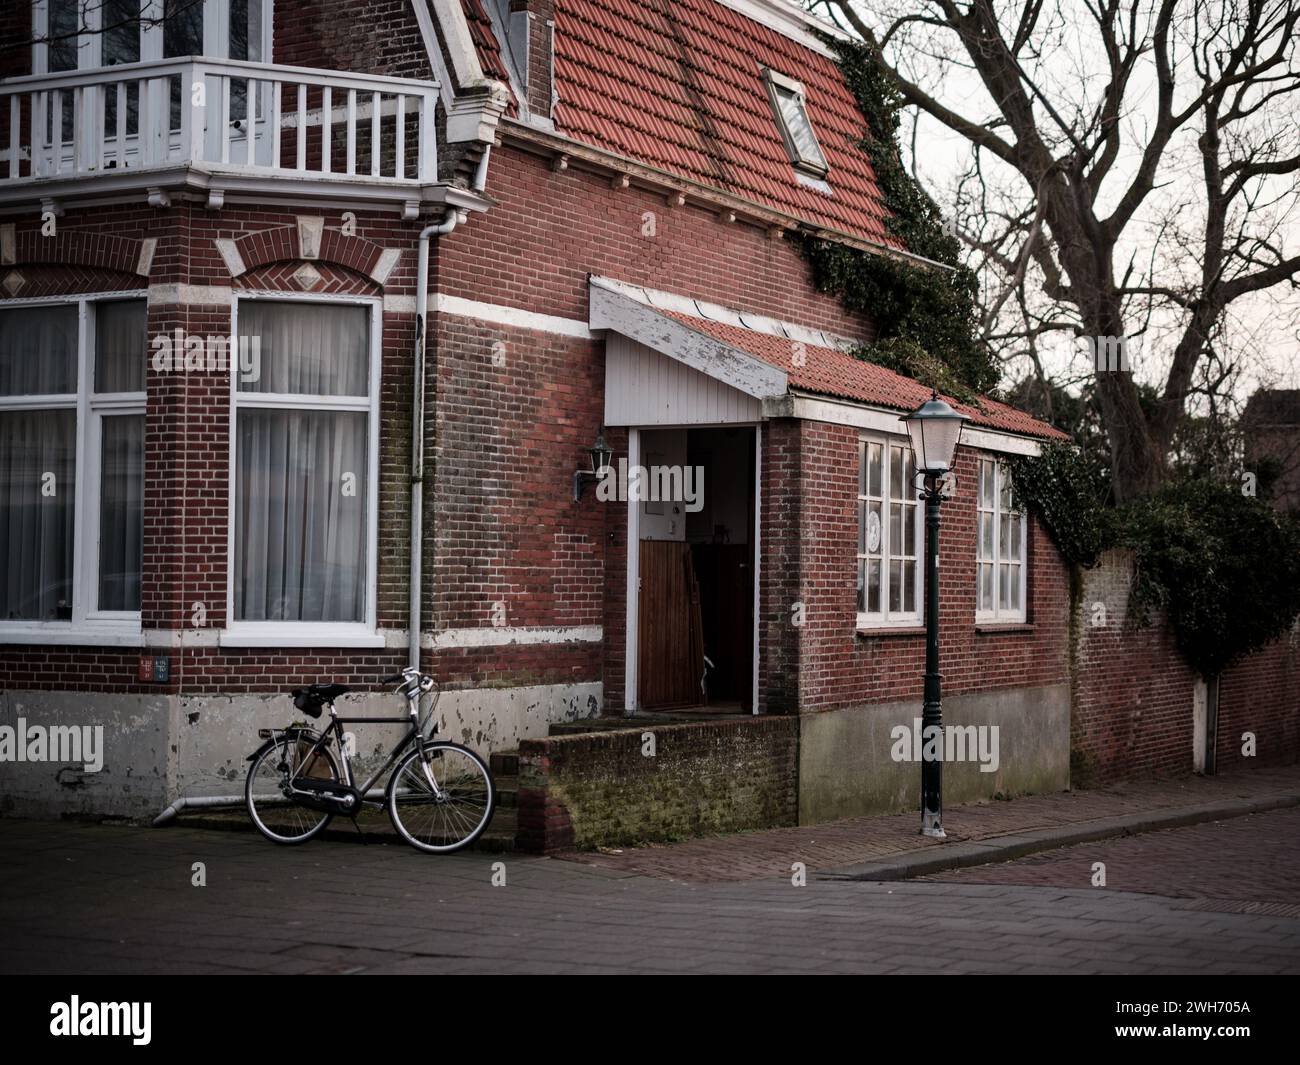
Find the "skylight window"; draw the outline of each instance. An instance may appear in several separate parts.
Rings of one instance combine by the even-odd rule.
[[[804,88],[801,83],[770,69],[766,69],[764,74],[777,122],[792,163],[798,172],[820,179],[826,176],[828,167],[807,114]]]

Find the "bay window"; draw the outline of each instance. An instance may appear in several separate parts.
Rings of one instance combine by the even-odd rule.
[[[139,632],[142,553],[145,385],[147,350],[145,299],[105,295],[65,301],[0,302],[0,625],[8,632],[66,627]]]
[[[1003,465],[986,457],[979,462],[977,505],[977,620],[1020,622],[1026,621],[1026,563],[1027,525],[1024,513],[1014,494],[1009,473]]]
[[[374,630],[374,612],[379,306],[372,301],[333,303],[270,296],[238,300],[236,310],[238,345],[253,355],[234,361],[230,616],[232,630],[277,640],[287,624],[308,632],[360,635]]]
[[[868,438],[861,441],[858,498],[857,603],[858,627],[920,624],[922,617],[922,575],[919,558],[922,529],[910,446],[905,438]]]

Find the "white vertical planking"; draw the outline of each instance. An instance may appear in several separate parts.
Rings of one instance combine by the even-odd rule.
[[[630,426],[753,423],[762,419],[761,401],[618,333],[609,332],[606,341],[605,424]]]

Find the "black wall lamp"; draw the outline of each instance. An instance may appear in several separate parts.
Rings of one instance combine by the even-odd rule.
[[[597,481],[604,470],[610,466],[613,452],[604,439],[603,428],[599,433],[593,446],[588,449],[590,456],[590,470],[575,470],[573,477],[573,485],[574,501],[579,502],[582,498],[587,483]]]

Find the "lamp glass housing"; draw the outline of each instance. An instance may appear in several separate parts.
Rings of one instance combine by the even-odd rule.
[[[951,469],[963,424],[970,418],[954,410],[936,394],[913,413],[902,419],[907,427],[911,442],[915,467],[921,474],[934,475],[945,473]]]

